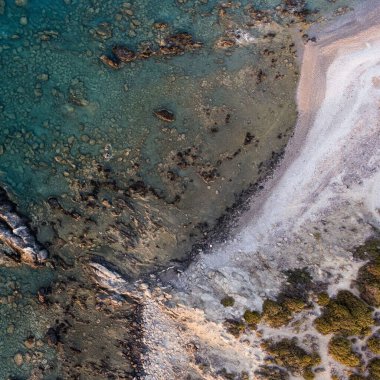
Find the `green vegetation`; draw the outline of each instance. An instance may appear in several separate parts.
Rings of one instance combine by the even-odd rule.
[[[310,275],[309,271],[306,267],[304,268],[300,268],[289,270],[284,273],[287,277],[287,284],[279,297],[280,300],[284,298],[294,298],[302,300],[307,301],[308,296],[308,292],[313,289],[314,285],[312,280],[312,276]]]
[[[349,378],[349,380],[365,380],[366,378],[364,376],[357,374],[351,374]]]
[[[315,326],[319,332],[323,334],[338,333],[346,336],[355,335],[366,335],[370,332],[370,328],[374,323],[371,310],[364,302],[348,291],[345,290],[338,293],[335,299],[330,299],[329,303],[326,305],[321,316],[315,320]]]
[[[378,260],[380,257],[380,239],[378,238],[370,238],[362,245],[356,248],[355,252],[353,253],[354,257],[359,259],[362,260]]]
[[[221,301],[221,304],[225,307],[231,307],[233,306],[235,302],[234,298],[230,296],[228,296],[224,297]]]
[[[246,310],[243,316],[244,319],[250,328],[255,329],[260,321],[262,316],[261,315],[259,312],[255,311]]]
[[[237,338],[244,332],[245,328],[245,324],[241,321],[229,319],[225,321],[225,325],[227,329],[228,332]]]
[[[374,358],[376,359],[371,360],[368,365],[369,377],[369,379],[374,380],[380,380],[380,359],[378,358]]]
[[[263,311],[262,316],[265,323],[271,327],[277,328],[289,323],[291,319],[291,312],[286,308],[285,308],[280,304],[274,301],[266,299],[263,304]]]
[[[322,306],[326,306],[329,303],[330,299],[327,293],[326,292],[322,292],[318,294],[318,298],[317,301],[318,305]]]
[[[307,379],[312,379],[314,376],[312,368],[320,363],[320,356],[316,353],[309,353],[297,345],[297,339],[284,339],[278,342],[266,341],[263,346],[266,350],[273,358],[274,363],[285,368],[295,375],[300,375]]]
[[[290,298],[286,298],[280,303],[270,300],[265,300],[263,304],[263,308],[262,319],[265,323],[271,327],[277,328],[287,324],[291,321],[293,313],[299,312],[306,307],[306,304],[301,300],[294,299]]]
[[[375,354],[380,355],[380,337],[376,336],[372,336],[368,339],[367,344],[368,348]]]
[[[289,378],[289,374],[283,369],[276,366],[262,365],[259,369],[255,371],[255,375],[254,379],[259,380],[288,380]]]
[[[361,246],[357,247],[354,253],[354,257],[364,260],[369,260],[370,262],[362,267],[359,272],[358,278],[357,280],[361,298],[371,305],[378,307],[380,306],[380,238],[370,238]]]
[[[352,346],[350,340],[342,336],[334,336],[330,341],[328,347],[329,353],[334,360],[346,366],[353,367],[357,367],[360,363],[360,357],[352,350]]]
[[[380,261],[379,259],[365,265],[360,268],[357,281],[360,292],[360,297],[364,300],[370,305],[378,307],[380,306]]]

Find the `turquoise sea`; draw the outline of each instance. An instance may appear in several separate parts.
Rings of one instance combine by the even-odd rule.
[[[28,218],[38,240],[49,250],[50,258],[46,266],[35,268],[7,261],[0,270],[0,379],[130,379],[135,375],[133,343],[134,337],[133,305],[126,305],[116,310],[94,287],[87,263],[92,260],[100,260],[115,268],[132,281],[169,266],[183,263],[198,244],[224,226],[222,216],[230,214],[234,204],[240,205],[276,163],[292,133],[296,118],[295,94],[299,72],[293,29],[307,40],[307,27],[325,17],[337,17],[356,2],[348,0],[283,1],[151,0],[118,1],[82,0],[0,0],[0,184],[17,205],[20,213]],[[172,56],[153,55],[146,59],[137,59],[114,70],[99,59],[103,55],[113,58],[112,49],[116,44],[137,52],[156,51],[177,33],[187,33],[201,46]],[[174,114],[174,122],[158,119],[154,112],[164,109]]]

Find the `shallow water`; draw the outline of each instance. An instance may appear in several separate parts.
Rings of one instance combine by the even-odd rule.
[[[108,1],[88,1],[8,0],[0,18],[0,60],[1,80],[0,107],[0,181],[7,189],[23,214],[29,217],[39,240],[49,248],[53,269],[30,270],[24,267],[4,270],[4,286],[9,289],[11,280],[16,282],[28,307],[20,303],[18,319],[5,308],[1,312],[1,324],[15,323],[15,332],[4,350],[0,376],[26,376],[33,366],[25,363],[18,367],[11,361],[18,351],[27,352],[22,344],[32,329],[38,339],[42,339],[53,318],[78,298],[67,291],[88,282],[86,263],[93,258],[104,258],[126,275],[134,278],[187,258],[193,244],[200,241],[215,227],[217,219],[238,200],[242,192],[249,189],[268,172],[288,141],[296,118],[294,97],[298,76],[294,45],[286,24],[300,19],[288,14],[282,18],[272,13],[270,27],[252,17],[253,9],[273,10],[281,1],[242,1],[223,8],[220,1]],[[113,44],[124,44],[137,51],[144,42],[155,48],[170,34],[187,31],[204,47],[175,57],[146,59],[127,64],[117,71],[103,64],[99,58],[102,54],[110,54]],[[317,0],[308,2],[308,9],[326,13],[354,2]],[[215,48],[219,40],[234,30],[249,38],[230,49]],[[41,306],[38,302],[38,289],[52,283],[54,298],[62,306]],[[55,366],[51,356],[57,348],[45,340],[43,347],[45,357],[54,369],[41,369],[45,377],[64,370]],[[175,113],[175,121],[169,124],[158,120],[152,112],[165,107]],[[103,332],[107,336],[107,318],[104,313],[96,316],[91,310],[89,319],[105,321]],[[300,24],[301,29],[322,15],[310,13]],[[78,334],[75,326],[70,331],[64,345]],[[41,313],[41,307],[46,319],[32,318],[29,312]],[[153,27],[156,22],[165,22],[168,28],[161,30]],[[72,324],[79,324],[77,318],[66,316]],[[59,298],[60,286],[67,295]],[[81,349],[82,361],[89,355]],[[24,283],[31,285],[26,291]]]

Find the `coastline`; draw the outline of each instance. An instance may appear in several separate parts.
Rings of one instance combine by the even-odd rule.
[[[375,25],[375,11],[370,10],[364,23],[365,9],[337,21],[340,27],[345,23],[339,34],[330,25],[326,34],[322,30],[317,33],[317,43],[309,42],[304,51],[301,78],[297,93],[299,116],[295,133],[275,174],[264,186],[264,190],[253,200],[250,210],[240,217],[238,232],[229,242],[216,244],[207,255],[202,254],[182,273],[171,279],[171,296],[177,304],[174,320],[180,332],[192,317],[197,320],[197,324],[212,327],[216,322],[219,326],[227,318],[240,318],[244,309],[261,310],[264,298],[276,298],[286,280],[284,273],[288,270],[308,268],[315,282],[333,298],[340,290],[350,289],[363,262],[353,260],[351,250],[373,235],[373,225],[380,225],[378,189],[380,166],[378,111],[376,105],[365,99],[376,99],[378,85],[376,79],[380,74],[376,64],[380,57],[380,27]],[[252,344],[244,349],[244,340],[232,341],[223,336],[226,347],[220,353],[221,343],[217,331],[212,337],[213,344],[208,344],[193,325],[190,333],[196,337],[201,354],[213,359],[213,366],[224,365],[228,370],[253,372],[264,362],[265,354],[260,347],[265,336],[292,336],[291,328],[273,330],[262,327],[260,336],[244,335]],[[315,330],[312,323],[318,314],[312,314],[303,327],[304,333],[311,332],[318,343],[324,371],[344,371],[342,367],[332,363],[327,354],[328,341]],[[148,344],[150,360],[170,366],[170,362],[163,351]],[[225,308],[219,303],[223,296],[233,296],[235,304],[234,308]],[[170,335],[170,339],[187,341],[186,334]],[[145,333],[156,344],[152,331],[148,329]],[[164,308],[159,308],[162,317],[169,315]],[[184,356],[191,362],[192,354],[183,351]],[[326,375],[323,371],[315,377],[323,380]],[[367,107],[368,112],[363,113],[363,107]]]

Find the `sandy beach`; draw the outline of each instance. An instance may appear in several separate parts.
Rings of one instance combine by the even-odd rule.
[[[211,252],[200,255],[186,270],[171,281],[171,286],[161,293],[156,288],[152,293],[146,285],[133,296],[140,299],[143,341],[146,349],[141,359],[146,379],[179,379],[178,372],[205,379],[222,379],[221,373],[244,373],[250,378],[256,378],[255,371],[265,363],[266,354],[261,347],[264,339],[298,338],[304,350],[317,347],[320,358],[319,371],[314,374],[315,379],[329,379],[333,373],[347,379],[347,369],[331,359],[328,353],[328,338],[318,332],[312,324],[321,313],[321,307],[303,313],[296,324],[279,328],[259,326],[260,333],[246,332],[238,339],[225,331],[223,322],[230,319],[239,320],[246,309],[261,311],[264,299],[275,299],[286,282],[285,271],[306,268],[315,283],[321,284],[331,298],[340,290],[351,289],[362,262],[353,259],[352,249],[365,241],[380,224],[380,28],[375,17],[380,11],[372,2],[366,2],[355,11],[328,24],[318,25],[309,32],[316,35],[316,42],[309,41],[303,51],[300,81],[297,94],[299,116],[294,136],[287,148],[285,156],[273,176],[264,185],[264,190],[253,199],[250,209],[240,218],[238,231],[230,241],[211,248]],[[109,272],[102,280],[104,286],[110,288],[115,281],[120,288],[120,277],[116,281]],[[220,300],[227,296],[234,298],[233,307],[223,307]],[[202,372],[200,363],[207,363],[208,372]],[[293,374],[290,379],[304,378]],[[170,299],[170,308],[164,305]]]
[[[299,116],[294,137],[287,148],[285,157],[273,177],[265,184],[263,192],[252,201],[251,209],[239,220],[239,231],[231,241],[213,248],[211,253],[202,255],[172,283],[176,289],[175,299],[189,307],[204,310],[207,320],[219,322],[226,318],[238,318],[246,308],[260,311],[264,297],[276,297],[285,281],[284,271],[291,269],[308,267],[314,279],[327,284],[331,297],[340,289],[349,288],[357,273],[360,263],[354,262],[350,250],[364,241],[372,232],[372,226],[380,226],[380,130],[379,119],[380,89],[380,29],[376,17],[380,9],[368,5],[330,24],[315,28],[316,42],[308,42],[303,53],[301,76],[297,94]],[[218,362],[217,347],[207,347],[207,342],[194,329],[193,334],[204,344],[202,353],[214,357],[214,366],[223,365],[235,371],[244,370],[251,374],[263,359],[259,339],[244,350],[240,343],[231,342]],[[326,340],[320,337],[320,351],[325,370],[334,367],[327,355]],[[220,301],[227,294],[235,299],[235,306],[232,311],[222,307]],[[291,333],[285,329],[276,333],[285,337]],[[327,379],[325,372],[315,378]],[[276,332],[270,331],[269,336],[275,336]],[[309,323],[305,329],[313,330]]]

